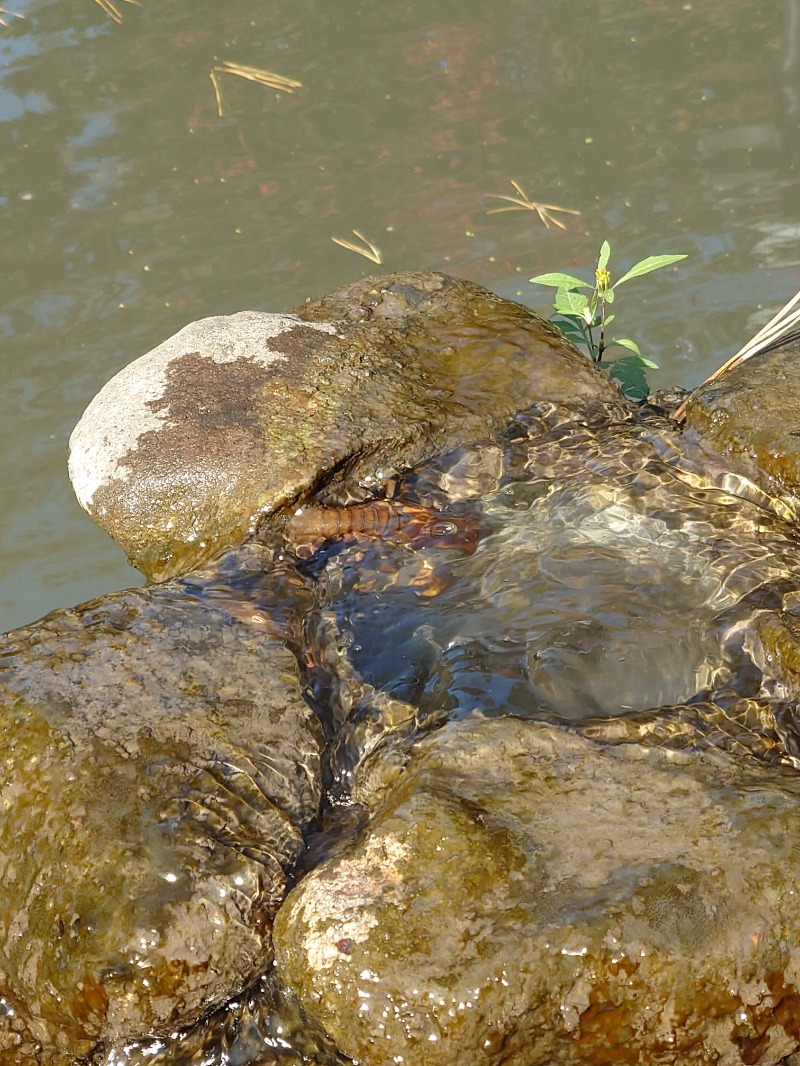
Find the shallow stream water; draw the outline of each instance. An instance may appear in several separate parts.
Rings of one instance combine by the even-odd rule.
[[[799,572],[800,554],[791,532],[759,508],[715,485],[711,467],[700,482],[679,464],[703,466],[704,456],[659,417],[640,416],[639,424],[607,422],[543,406],[519,417],[501,439],[458,450],[423,466],[402,485],[400,497],[440,509],[440,523],[450,518],[476,530],[478,536],[443,550],[431,538],[421,551],[378,539],[334,543],[317,563],[335,630],[358,674],[376,687],[422,708],[423,714],[450,717],[473,713],[558,718],[573,722],[686,702],[739,674],[742,693],[749,660],[742,654],[741,629],[750,625],[756,606],[747,597]],[[660,454],[677,444],[684,449],[678,465],[663,462]]]

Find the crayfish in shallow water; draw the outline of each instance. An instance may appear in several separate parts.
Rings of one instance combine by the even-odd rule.
[[[378,500],[373,502],[339,507],[309,506],[299,509],[288,522],[297,555],[307,559],[325,541],[337,538],[364,536],[394,541],[414,550],[430,547],[457,549],[467,554],[473,554],[485,530],[476,516],[455,515],[417,505],[398,503],[387,500]]]

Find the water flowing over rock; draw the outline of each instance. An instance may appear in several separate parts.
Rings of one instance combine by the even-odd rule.
[[[552,327],[533,313],[474,284],[440,275],[409,272],[364,280],[288,314],[246,313],[197,321],[119,372],[91,402],[70,440],[70,473],[79,502],[149,578],[159,581],[185,571],[249,535],[265,517],[325,485],[328,499],[340,502],[363,497],[384,486],[391,476],[434,454],[493,431],[518,410],[537,399],[584,401],[592,398],[625,407],[619,390]]]
[[[626,1062],[662,1066],[795,1066],[800,1049],[799,835],[800,551],[793,527],[798,456],[793,449],[791,344],[697,393],[684,432],[654,405],[636,408],[555,330],[523,307],[444,274],[405,273],[369,278],[280,316],[253,312],[195,323],[118,375],[93,402],[71,439],[71,475],[82,503],[156,586],[106,597],[7,635],[0,647],[0,724],[4,737],[0,863],[0,1066],[183,1066],[415,1066],[604,1066]]]
[[[370,1066],[455,1066],[584,1066],[589,1063],[777,1063],[800,1044],[800,958],[798,909],[800,782],[743,766],[725,756],[701,757],[602,747],[542,723],[475,717],[452,723],[418,744],[355,843],[311,872],[290,894],[276,920],[276,961],[281,977],[346,1055]]]
[[[275,568],[266,576],[267,552],[242,550],[232,567],[236,575],[223,590],[221,574],[111,595],[72,611],[61,611],[5,637],[0,650],[3,749],[0,834],[0,1062],[4,1066],[69,1065],[98,1045],[169,1031],[198,1018],[258,977],[271,962],[271,923],[320,802],[321,727],[302,696],[295,658],[285,645],[308,595],[295,574]]]

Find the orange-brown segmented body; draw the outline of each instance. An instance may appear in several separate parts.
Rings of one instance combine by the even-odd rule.
[[[393,540],[414,549],[426,547],[455,548],[470,554],[475,551],[482,532],[480,524],[475,518],[451,515],[423,507],[380,500],[374,502],[343,507],[307,506],[291,517],[288,523],[298,554],[309,555],[325,540],[358,535]]]

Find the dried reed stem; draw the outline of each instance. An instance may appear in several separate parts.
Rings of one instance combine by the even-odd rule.
[[[355,230],[351,230],[355,236],[366,245],[366,249],[348,240],[337,237],[330,237],[335,244],[361,255],[373,262],[379,265],[383,264],[382,254],[375,244],[374,244],[359,231]]]
[[[219,117],[223,117],[223,111],[219,78],[219,74],[231,74],[276,90],[291,94],[303,86],[301,82],[263,69],[229,61],[222,61],[222,63],[211,67],[210,76],[214,89]]]

